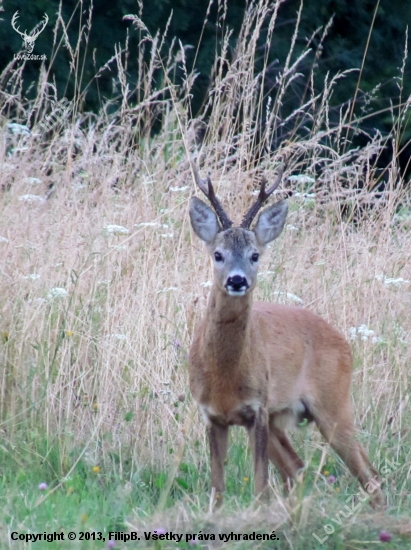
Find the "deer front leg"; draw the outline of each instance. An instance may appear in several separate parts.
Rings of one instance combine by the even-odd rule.
[[[253,424],[248,430],[250,441],[250,445],[252,449],[254,461],[254,470],[255,496],[261,496],[266,500],[268,497],[268,435],[269,431],[268,422],[268,416],[267,412],[260,408],[255,417],[255,420]]]
[[[215,505],[220,506],[222,502],[222,494],[225,488],[224,471],[224,462],[227,454],[228,438],[228,426],[212,423],[209,429],[209,438],[211,462],[211,485],[215,492]]]

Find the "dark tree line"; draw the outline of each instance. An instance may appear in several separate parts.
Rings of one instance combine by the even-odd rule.
[[[410,91],[410,63],[406,60],[404,76],[405,87],[400,98],[399,80],[407,40],[406,29],[411,20],[411,2],[399,0],[364,0],[355,3],[351,0],[311,0],[303,5],[296,46],[295,55],[303,51],[313,33],[312,50],[297,69],[307,76],[311,69],[323,29],[329,24],[316,71],[316,85],[320,88],[327,74],[333,75],[339,71],[363,67],[357,96],[359,108],[366,110],[365,98],[361,108],[361,99],[373,90],[373,110],[382,114],[364,120],[365,130],[388,132],[393,122],[389,107],[405,100]],[[0,69],[6,67],[21,48],[22,39],[11,27],[12,16],[18,9],[20,29],[30,31],[47,12],[49,23],[36,41],[34,52],[47,55],[46,67],[52,61],[49,80],[55,82],[60,97],[70,97],[88,85],[82,108],[97,111],[102,102],[112,97],[114,72],[108,68],[93,80],[94,74],[113,56],[115,44],[124,46],[128,31],[129,37],[128,76],[132,87],[137,78],[139,33],[122,16],[141,12],[137,0],[94,0],[88,43],[81,46],[81,83],[75,76],[67,47],[63,44],[52,59],[53,43],[62,40],[61,30],[55,38],[53,31],[59,9],[59,0],[5,0],[0,27]],[[244,0],[229,0],[223,29],[221,15],[224,3],[217,0],[211,5],[198,52],[197,46],[208,8],[208,2],[185,0],[143,0],[141,18],[153,36],[159,29],[163,33],[169,20],[167,39],[169,45],[175,36],[186,46],[194,46],[186,49],[188,70],[192,69],[195,58],[195,70],[199,73],[194,85],[192,107],[194,116],[201,106],[208,87],[211,67],[225,28],[232,28],[231,46],[234,50],[247,4]],[[299,0],[285,0],[280,7],[273,39],[268,53],[269,67],[266,77],[266,86],[275,86],[275,76],[283,67],[288,53],[300,6]],[[81,25],[87,26],[91,1],[62,0],[62,17],[66,24],[71,45],[75,46]],[[331,104],[337,108],[353,98],[358,82],[359,72],[352,72],[340,82],[331,99]],[[35,95],[41,61],[26,62],[23,73],[24,85],[28,95]],[[289,111],[300,104],[306,81],[303,77],[295,82],[294,97],[287,97]],[[262,56],[256,62],[256,71],[262,63],[267,29],[263,29],[260,39]],[[411,137],[411,131],[405,126],[401,143],[406,144]],[[182,76],[177,71],[174,78],[178,79]]]

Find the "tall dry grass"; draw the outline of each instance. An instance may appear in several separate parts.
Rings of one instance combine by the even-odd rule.
[[[410,476],[409,432],[410,356],[410,204],[394,159],[385,171],[386,191],[374,194],[380,182],[375,164],[386,142],[379,134],[363,147],[351,151],[345,140],[349,110],[341,110],[339,125],[329,124],[330,97],[342,74],[331,77],[320,94],[306,97],[300,109],[282,119],[282,103],[297,74],[299,61],[290,45],[290,54],[270,102],[264,97],[264,72],[253,74],[260,28],[269,25],[268,41],[275,29],[277,11],[266,1],[251,4],[234,56],[228,54],[228,33],[217,53],[208,102],[193,124],[189,98],[194,77],[185,67],[184,49],[178,46],[165,57],[162,35],[150,36],[136,15],[134,19],[144,40],[140,48],[151,48],[150,64],[145,65],[140,51],[139,104],[131,104],[124,53],[115,54],[122,108],[111,116],[105,104],[97,115],[79,116],[77,96],[70,111],[48,132],[34,138],[11,132],[10,122],[25,124],[33,105],[20,96],[12,99],[11,92],[16,90],[16,74],[12,68],[2,75],[4,90],[3,114],[14,102],[18,118],[3,119],[1,156],[0,233],[0,388],[2,444],[6,447],[39,432],[59,446],[60,476],[69,474],[79,458],[111,468],[114,456],[130,458],[132,473],[147,465],[173,473],[181,458],[202,470],[207,462],[205,432],[188,390],[186,360],[194,325],[204,311],[212,271],[201,245],[189,229],[187,204],[195,189],[187,159],[194,154],[204,172],[209,171],[224,204],[236,220],[251,201],[262,172],[272,179],[281,159],[287,159],[283,187],[294,194],[289,198],[290,212],[284,234],[266,252],[255,296],[266,300],[294,302],[321,315],[351,339],[354,353],[353,398],[360,437],[377,467],[388,455],[402,464],[394,492],[388,494],[389,504],[407,502]],[[44,75],[35,107],[45,116],[52,111],[56,92]],[[320,438],[313,434],[308,441],[296,440],[302,454],[309,459],[322,445]],[[187,75],[180,87],[169,80],[176,63]],[[154,86],[154,73],[162,72],[165,86],[160,92]],[[285,126],[288,138],[274,150],[271,146]],[[205,129],[204,139],[194,144],[197,128]],[[351,329],[365,325],[375,333],[357,332]],[[304,133],[298,131],[302,118],[307,122]],[[399,139],[397,128],[389,139]],[[160,129],[152,134],[153,120]]]

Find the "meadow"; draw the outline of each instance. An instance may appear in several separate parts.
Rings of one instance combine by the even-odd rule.
[[[0,546],[4,548],[217,548],[220,534],[275,534],[279,541],[253,541],[255,548],[319,549],[372,548],[385,543],[387,548],[408,548],[411,540],[410,298],[411,280],[409,237],[411,212],[408,183],[400,175],[395,158],[409,108],[408,101],[391,111],[393,126],[390,136],[373,135],[361,146],[349,146],[361,126],[349,104],[339,112],[339,124],[330,124],[332,90],[343,75],[330,76],[319,95],[307,93],[299,109],[282,119],[281,107],[298,74],[298,62],[291,43],[289,59],[277,82],[275,98],[267,102],[261,83],[265,73],[253,74],[259,31],[268,17],[270,33],[274,32],[276,14],[263,1],[252,4],[233,58],[228,55],[228,40],[216,57],[212,84],[203,115],[192,121],[190,95],[195,75],[187,71],[180,86],[170,80],[177,63],[184,70],[184,47],[165,54],[161,35],[150,36],[139,17],[133,19],[151,56],[148,65],[141,59],[137,104],[132,103],[126,77],[126,55],[118,50],[114,56],[119,107],[113,114],[108,100],[97,114],[81,114],[81,96],[61,106],[49,74],[44,69],[34,101],[19,95],[22,72],[12,65],[0,76],[3,85],[0,152]],[[289,213],[284,234],[267,250],[261,266],[255,298],[309,308],[339,329],[350,341],[354,356],[352,395],[359,437],[382,478],[387,509],[377,512],[359,498],[359,486],[313,427],[302,426],[292,435],[293,445],[307,466],[292,494],[286,497],[275,469],[270,469],[271,499],[267,507],[254,502],[251,459],[244,431],[232,428],[227,465],[227,496],[219,513],[210,511],[209,461],[205,427],[188,390],[187,355],[195,325],[204,311],[212,278],[211,266],[202,246],[189,227],[188,200],[196,192],[188,158],[195,156],[202,174],[210,173],[219,197],[236,223],[253,199],[263,174],[272,181],[282,160],[285,164],[283,183],[273,200],[288,197]],[[64,542],[12,540],[12,534],[65,533]],[[146,539],[153,532],[183,534],[181,542]],[[387,146],[393,149],[393,159],[384,170],[377,169],[378,159]],[[138,533],[139,543],[114,540],[111,532]],[[251,548],[248,540],[225,540],[224,549]],[[72,47],[74,77],[80,82],[79,48]],[[275,149],[269,146],[282,127],[293,128]],[[154,87],[154,74],[163,73],[163,88]],[[75,542],[66,539],[69,532],[77,533]],[[26,120],[35,120],[29,132]]]

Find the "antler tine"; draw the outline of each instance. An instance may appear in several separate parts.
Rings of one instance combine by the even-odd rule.
[[[43,20],[40,21],[37,26],[41,26],[41,27],[37,34],[36,33],[36,38],[42,32],[46,26],[49,20],[49,18],[47,14],[45,13],[43,17]]]
[[[211,180],[209,176],[204,180],[200,176],[194,161],[190,161],[191,167],[194,174],[195,179],[196,183],[201,190],[203,192],[210,202],[221,223],[223,230],[230,228],[233,224],[233,223],[228,216],[224,210],[219,200],[216,196],[214,190]]]
[[[42,20],[38,23],[37,24],[31,32],[29,36],[30,41],[33,42],[33,46],[34,42],[37,38],[43,31],[47,24],[49,19],[47,14],[45,13]],[[36,33],[35,31],[38,27],[38,31]]]
[[[24,32],[23,34],[20,30],[19,32],[19,27],[16,28],[16,24],[18,17],[19,19],[18,11],[18,9],[14,14],[11,21],[12,28],[19,34],[24,37],[24,36],[26,33]]]
[[[272,193],[276,190],[280,183],[283,175],[284,169],[284,164],[282,163],[280,167],[279,173],[276,180],[271,187],[270,186],[266,192],[265,187],[268,181],[264,176],[261,182],[260,191],[256,201],[245,214],[241,223],[240,227],[246,229],[250,227],[251,223],[262,206]]]

